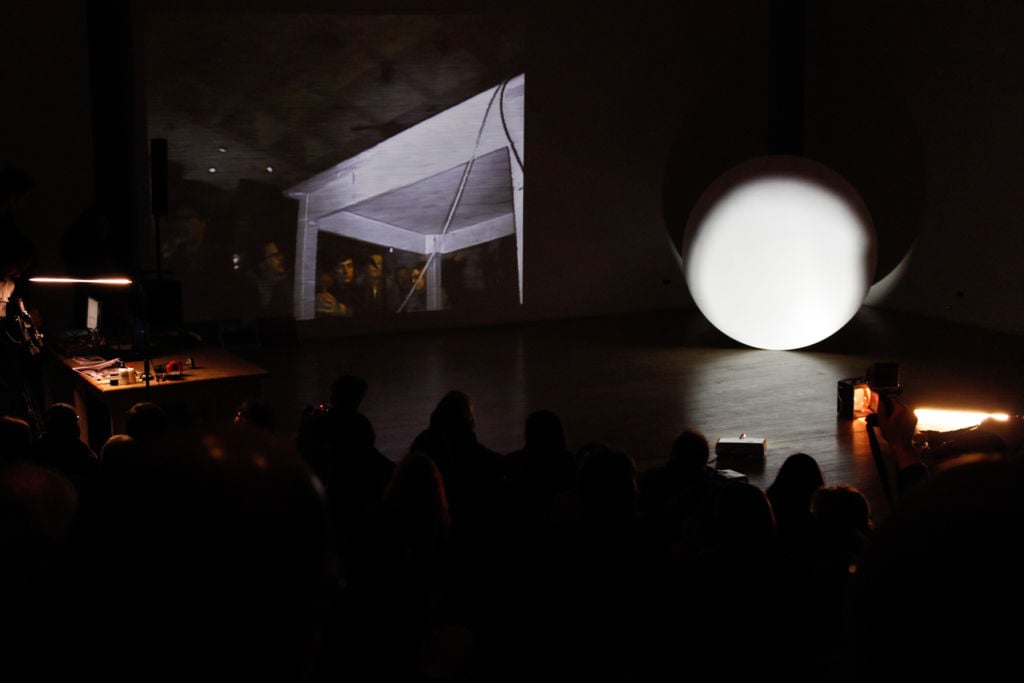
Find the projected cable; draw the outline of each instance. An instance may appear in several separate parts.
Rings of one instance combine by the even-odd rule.
[[[470,159],[465,166],[458,186],[441,231],[439,237],[445,236],[448,232],[455,214],[459,205],[475,161],[484,129],[491,111],[499,93],[503,90],[502,85],[494,88],[480,124]],[[401,314],[416,291],[416,286],[425,276],[438,251],[434,250],[430,253],[420,273],[402,302],[396,312]]]
[[[520,156],[510,132],[507,123],[504,110],[504,95],[509,79],[505,78],[500,87],[501,95],[498,100],[499,104],[499,114],[505,136],[509,144],[509,147],[520,169],[525,173],[525,166]]]

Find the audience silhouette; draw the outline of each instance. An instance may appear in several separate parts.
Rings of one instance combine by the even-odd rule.
[[[781,558],[777,525],[770,501],[764,491],[752,484],[734,479],[725,484],[717,495],[712,522],[711,544],[694,559],[687,581],[696,588],[688,605],[701,617],[700,627],[690,634],[695,648],[710,660],[728,667],[730,676],[745,678],[756,676],[789,680],[793,677],[793,635],[800,632],[790,620],[794,597],[788,589],[789,578]],[[748,593],[754,589],[759,597],[753,601]],[[743,634],[739,641],[734,636],[738,630]],[[797,605],[803,604],[798,596]]]
[[[102,675],[105,680],[231,679],[261,681],[515,681],[543,679],[652,681],[724,668],[717,676],[856,683],[899,677],[990,680],[1015,666],[1016,631],[1004,623],[1023,606],[1019,530],[1024,520],[1024,461],[1015,427],[1004,427],[1001,452],[972,454],[929,466],[913,440],[916,417],[895,400],[878,412],[879,429],[897,463],[899,494],[885,519],[876,524],[866,495],[849,483],[826,485],[816,458],[802,451],[788,456],[767,488],[721,477],[711,466],[708,440],[692,426],[677,433],[664,464],[639,471],[632,455],[597,440],[570,451],[559,414],[542,408],[526,415],[523,447],[503,455],[479,442],[473,400],[462,390],[447,391],[397,464],[377,450],[375,428],[360,409],[369,387],[364,377],[337,376],[328,404],[304,413],[298,434],[278,435],[271,403],[251,400],[239,405],[238,418],[223,424],[177,426],[157,403],[140,402],[127,411],[124,433],[110,436],[99,457],[82,442],[74,405],[54,402],[45,412],[45,430],[37,440],[25,420],[3,415],[4,448],[0,469],[0,579],[9,589],[2,638],[40,678]]]
[[[652,531],[660,539],[666,567],[683,561],[702,551],[710,541],[712,519],[718,493],[726,482],[710,465],[710,447],[706,438],[699,430],[688,428],[680,432],[673,441],[665,464],[647,469],[638,477],[638,504],[640,513]]]
[[[475,407],[469,395],[459,390],[451,390],[441,398],[430,415],[428,427],[417,435],[410,449],[424,452],[435,462],[443,477],[451,512],[454,534],[467,539],[470,544],[485,543],[498,519],[504,494],[504,477],[501,454],[477,440]]]
[[[79,673],[66,657],[65,644],[76,638],[76,630],[69,620],[69,606],[75,595],[74,582],[75,572],[71,559],[71,540],[78,511],[78,498],[75,486],[67,477],[53,469],[23,459],[0,463],[0,584],[4,588],[3,615],[0,624],[0,637],[3,643],[5,680],[58,680]]]
[[[162,405],[151,401],[141,401],[132,405],[126,413],[125,418],[125,434],[142,443],[155,442],[170,433],[174,428],[174,424],[170,415]]]
[[[78,414],[74,406],[67,403],[59,402],[50,405],[43,411],[44,431],[36,442],[34,458],[37,463],[55,470],[69,478],[82,496],[95,482],[100,465],[99,456],[82,440]]]
[[[1019,637],[1011,619],[1024,608],[1024,593],[1019,586],[1023,557],[1019,531],[1024,523],[1024,479],[1019,420],[993,429],[1000,433],[1004,447],[995,453],[967,453],[929,469],[912,439],[918,421],[913,412],[899,401],[887,400],[878,408],[878,425],[896,462],[899,495],[885,519],[874,528],[864,547],[852,583],[846,644],[853,681],[879,680],[881,670],[892,678],[996,680],[1016,666]]]
[[[566,516],[564,510],[576,483],[576,457],[567,447],[565,433],[560,417],[551,410],[541,409],[530,413],[525,420],[523,447],[505,455],[503,462],[505,482],[507,489],[510,531],[532,536],[543,531]]]
[[[13,415],[1,415],[0,420],[0,440],[4,445],[0,459],[0,464],[25,460],[30,460],[36,439],[31,425],[26,419]]]
[[[170,414],[158,403],[151,401],[140,401],[133,404],[125,413],[124,429],[122,433],[110,435],[101,446],[99,455],[104,464],[123,458],[131,458],[137,452],[159,443],[174,431],[175,425]]]
[[[301,423],[296,439],[298,451],[319,479],[326,493],[341,564],[341,574],[347,579],[360,570],[359,561],[364,556],[373,531],[372,527],[386,487],[392,476],[396,464],[376,448],[376,433],[370,420],[358,410],[369,388],[364,378],[344,373],[333,381],[328,405],[307,412]]]
[[[895,678],[958,680],[998,680],[1016,665],[1020,637],[1011,620],[1024,609],[1024,593],[1019,586],[1024,554],[1019,534],[1024,522],[1024,470],[1019,459],[965,456],[953,463],[930,473],[902,495],[866,545],[853,582],[851,634],[846,640],[852,647],[852,659],[857,681],[879,680],[881,670]]]
[[[348,418],[358,414],[362,402],[368,390],[368,384],[364,378],[354,375],[344,374],[337,377],[332,381],[328,402],[315,406],[310,406],[305,409],[296,438],[297,447],[317,475],[326,483],[333,458],[332,449],[335,443],[343,440],[344,435],[336,433],[348,424]]]
[[[811,550],[814,538],[814,523],[811,511],[811,500],[817,490],[825,484],[824,477],[816,459],[805,453],[794,453],[784,460],[771,483],[765,490],[775,515],[782,551],[792,556],[792,560],[803,563],[807,557],[800,557]]]
[[[78,663],[83,672],[102,673],[106,680],[180,680],[188,678],[273,681],[314,679],[323,627],[323,607],[337,578],[325,501],[310,471],[291,445],[251,426],[230,424],[177,429],[135,451],[132,457],[105,462],[103,500],[82,520],[75,582],[84,648]],[[99,613],[104,616],[104,629],[96,629],[92,622]],[[112,643],[118,645],[116,656],[109,651]]]
[[[636,666],[636,654],[646,638],[642,615],[646,605],[644,582],[650,563],[637,509],[637,465],[630,455],[609,444],[589,442],[580,453],[577,477],[579,512],[577,521],[554,555],[565,574],[559,595],[550,595],[557,607],[549,616],[549,649],[558,677],[621,680],[628,679]]]
[[[328,633],[328,653],[324,670],[326,679],[347,678],[374,681],[417,680],[473,680],[464,676],[471,666],[472,634],[463,613],[460,585],[453,546],[451,519],[443,479],[434,461],[425,454],[414,449],[399,461],[383,495],[371,540],[365,548],[367,571],[356,573],[346,585]]]

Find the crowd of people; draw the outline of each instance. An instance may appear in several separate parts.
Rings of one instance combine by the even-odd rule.
[[[82,442],[73,405],[47,405],[41,435],[16,414],[1,418],[0,551],[5,602],[5,669],[39,681],[69,675],[101,675],[107,680],[441,681],[662,680],[687,676],[849,682],[937,676],[992,680],[1013,664],[1024,500],[1019,433],[1005,429],[998,453],[970,455],[930,469],[912,441],[917,418],[897,401],[878,409],[879,429],[901,473],[896,501],[878,525],[864,495],[848,482],[828,482],[812,453],[791,453],[766,488],[718,474],[702,431],[686,427],[666,449],[664,464],[639,472],[631,455],[596,441],[570,450],[559,415],[539,408],[525,419],[522,448],[502,454],[477,439],[473,398],[455,389],[441,397],[423,428],[396,463],[377,450],[375,427],[359,408],[370,387],[363,377],[343,375],[334,382],[329,402],[305,412],[295,434],[280,431],[272,403],[249,399],[229,424],[182,425],[156,403],[139,403],[126,414],[125,429],[94,451]]]
[[[427,310],[426,260],[420,260],[411,265],[398,263],[392,268],[387,267],[383,254],[373,251],[362,259],[345,253],[339,258],[332,269],[320,271],[317,279],[315,309],[317,316],[334,317],[373,317],[383,315]],[[443,308],[444,304],[438,304],[438,308]]]
[[[426,256],[414,254],[353,247],[340,251],[338,257],[318,271],[315,290],[315,312],[318,317],[366,318],[430,310],[481,311],[490,306],[512,306],[516,300],[514,273],[510,273],[509,245],[503,239],[466,248],[443,256],[439,253]]]
[[[715,470],[708,441],[697,427],[682,428],[660,465],[640,472],[630,454],[596,441],[570,450],[559,414],[537,408],[524,422],[522,448],[499,453],[477,438],[472,397],[455,389],[441,397],[423,428],[396,462],[377,450],[375,427],[360,408],[370,385],[358,375],[339,376],[327,403],[303,414],[297,433],[282,433],[272,403],[248,399],[228,424],[182,424],[159,403],[139,402],[125,414],[125,428],[94,450],[82,440],[77,409],[66,402],[44,406],[33,362],[39,315],[25,304],[36,248],[16,222],[32,187],[30,179],[6,169],[0,179],[0,319],[0,585],[3,591],[2,671],[9,680],[53,680],[71,676],[123,680],[410,681],[659,680],[682,677],[860,683],[895,678],[996,680],[1016,665],[1024,508],[1024,432],[1019,421],[986,425],[985,450],[928,463],[915,443],[916,417],[895,399],[882,402],[874,416],[896,472],[896,497],[885,519],[876,525],[867,498],[849,482],[828,482],[812,453],[791,453],[765,489]],[[414,267],[388,271],[379,254],[360,262],[343,256],[318,288],[317,313],[344,316],[426,308],[425,275]],[[281,273],[279,250],[265,249],[269,272]],[[465,304],[473,288],[466,286],[450,304]]]

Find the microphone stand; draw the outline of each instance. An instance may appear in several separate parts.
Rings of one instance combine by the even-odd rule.
[[[136,277],[133,281],[135,288],[136,299],[135,304],[136,318],[133,325],[136,329],[143,359],[143,372],[140,377],[146,387],[146,398],[150,401],[150,385],[154,378],[152,371],[150,354],[148,321],[149,315],[149,304],[144,284],[141,277]]]
[[[889,476],[888,466],[882,454],[881,450],[875,430],[878,425],[878,418],[876,413],[870,413],[865,419],[868,436],[873,458],[876,468],[886,499],[891,507],[893,500]]]

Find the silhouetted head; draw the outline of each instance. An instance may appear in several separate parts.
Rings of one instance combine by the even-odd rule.
[[[60,438],[78,438],[80,434],[79,416],[73,405],[58,402],[50,405],[44,410],[44,431],[47,436]]]
[[[375,447],[376,439],[376,433],[372,423],[364,414],[357,414],[344,417],[340,426],[341,432],[350,447],[360,451],[366,451]]]
[[[108,463],[115,461],[120,458],[131,458],[141,448],[140,443],[128,434],[123,433],[111,435],[103,444],[100,450],[99,456],[101,461]]]
[[[368,390],[368,383],[363,377],[346,374],[338,377],[332,383],[329,401],[332,409],[349,413],[357,412]]]
[[[31,425],[24,419],[16,416],[4,415],[0,417],[0,443],[4,444],[0,452],[0,463],[24,460],[29,458],[35,440]]]
[[[442,475],[433,460],[421,451],[411,449],[410,452],[397,463],[391,478],[384,491],[384,507],[391,521],[410,528],[429,529],[434,532],[446,530],[451,523],[446,492]]]
[[[537,410],[528,415],[525,422],[525,446],[529,449],[554,450],[564,450],[566,446],[565,435],[560,417],[551,410]]]
[[[808,503],[815,490],[824,484],[824,478],[818,463],[813,457],[805,453],[794,453],[786,458],[781,465],[773,481],[767,489],[770,498],[777,493],[792,497],[797,496]]]
[[[307,467],[290,444],[248,424],[221,424],[208,428],[181,428],[149,443],[130,457],[106,462],[104,496],[95,509],[87,563],[96,573],[102,608],[108,612],[112,639],[144,661],[161,661],[179,673],[200,670],[216,678],[235,671],[240,677],[265,676],[262,680],[286,680],[309,663],[317,615],[334,580],[333,542],[323,492]]]
[[[717,497],[714,516],[714,536],[723,547],[746,549],[757,549],[771,543],[776,537],[776,523],[772,507],[765,493],[755,485],[739,480],[732,480],[723,486]]]
[[[671,467],[682,473],[691,475],[700,474],[708,465],[710,457],[710,448],[706,437],[700,432],[694,429],[685,429],[673,441],[668,461]]]
[[[134,403],[125,414],[125,433],[138,441],[143,442],[166,435],[171,430],[171,420],[169,415],[163,407],[156,403],[147,401]]]
[[[452,390],[445,394],[432,412],[430,418],[430,428],[448,434],[457,434],[475,431],[475,413],[473,404],[468,394],[458,390]]]
[[[39,557],[20,557],[23,552],[45,552],[48,547],[64,541],[70,529],[78,504],[77,492],[72,482],[63,475],[49,468],[25,461],[0,464],[0,553],[4,558],[5,565],[15,562],[31,562]],[[8,567],[0,568],[1,573]]]
[[[819,528],[830,538],[848,543],[848,548],[852,550],[863,545],[871,534],[873,526],[870,504],[862,492],[850,483],[830,486],[822,486],[814,492],[810,508]]]
[[[578,478],[581,502],[585,516],[590,519],[601,519],[626,521],[631,520],[636,511],[637,493],[636,483],[637,469],[634,461],[628,454],[610,447],[590,445],[579,463]]]
[[[884,520],[877,525],[863,555],[856,578],[853,604],[856,610],[857,658],[862,680],[878,680],[880,671],[890,672],[893,680],[907,676],[920,680],[997,680],[1018,664],[1020,641],[1013,619],[1024,611],[1024,535],[1024,467],[1020,462],[1001,458],[965,457],[958,463],[934,472],[898,499]]]

